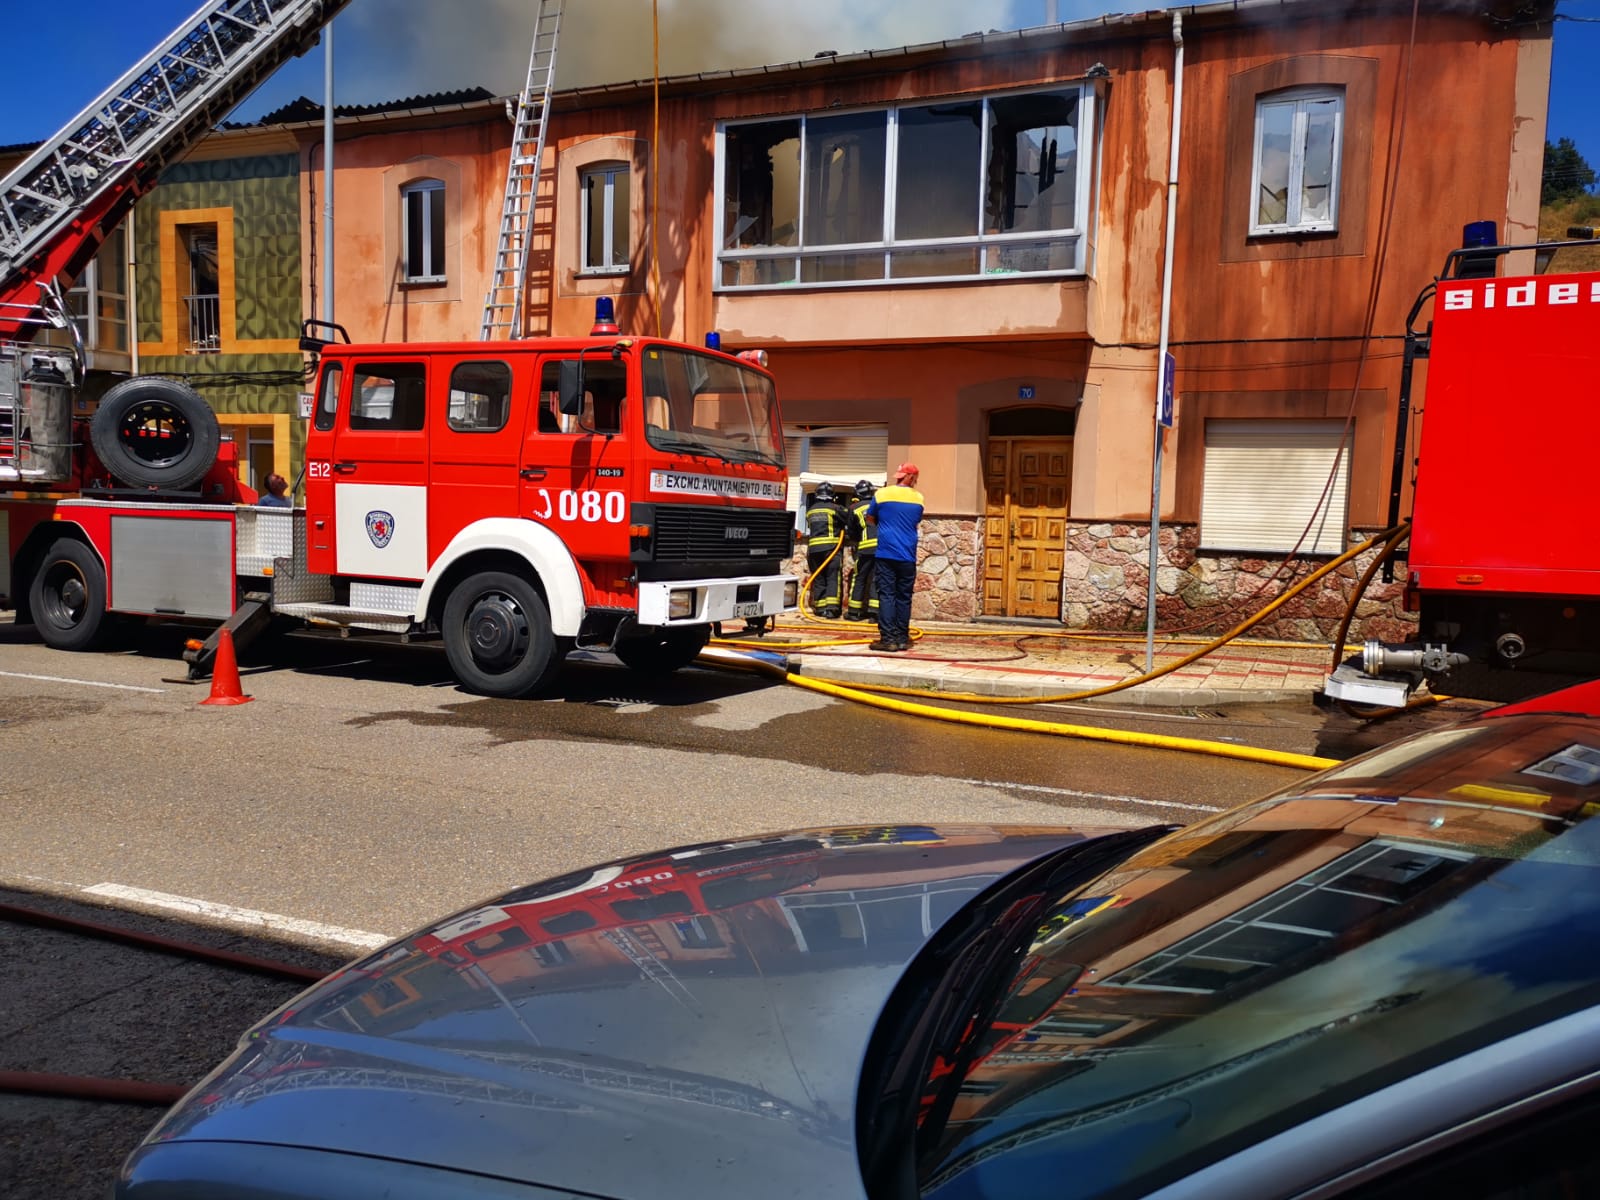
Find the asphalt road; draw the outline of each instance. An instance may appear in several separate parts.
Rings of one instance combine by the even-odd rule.
[[[28,630],[0,623],[0,890],[0,900],[100,914],[101,919],[159,925],[212,944],[252,944],[323,969],[493,893],[612,857],[682,843],[817,825],[906,821],[1115,826],[1186,822],[1302,777],[1296,769],[920,721],[740,674],[695,669],[652,683],[600,656],[572,662],[551,699],[507,703],[464,695],[452,682],[440,651],[289,638],[243,674],[251,704],[202,707],[208,688],[184,683],[180,630],[150,631],[116,652],[68,656],[45,649]],[[295,994],[301,986],[0,921],[0,1068],[191,1084],[226,1053],[239,1031]],[[8,1197],[100,1197],[117,1165],[160,1109],[0,1095],[0,1190]],[[1342,757],[1453,714],[1425,712],[1372,727],[1303,705],[1181,712],[1093,706],[1029,708],[1040,719],[1114,725]]]
[[[148,637],[124,652],[71,656],[47,650],[26,629],[0,627],[0,748],[9,836],[0,841],[0,882],[64,892],[105,884],[149,890],[389,936],[500,890],[627,853],[687,842],[821,824],[911,820],[1120,825],[1187,820],[1288,782],[1295,770],[932,723],[869,709],[742,674],[692,669],[660,682],[643,680],[609,661],[571,662],[554,699],[512,702],[470,697],[455,687],[438,650],[295,641],[274,650],[274,666],[246,667],[244,683],[254,702],[234,707],[200,706],[208,688],[184,683],[176,636]],[[1307,731],[1289,729],[1288,741],[1305,743]]]

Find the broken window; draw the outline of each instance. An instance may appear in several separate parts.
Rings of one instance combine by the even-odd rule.
[[[1259,99],[1256,106],[1252,182],[1251,235],[1335,231],[1343,109],[1342,89],[1300,88],[1270,94]]]

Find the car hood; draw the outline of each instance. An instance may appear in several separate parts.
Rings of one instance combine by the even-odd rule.
[[[608,1196],[743,1194],[806,1197],[860,1195],[854,1116],[859,1068],[876,1020],[907,965],[936,929],[996,878],[1042,856],[1113,831],[982,827],[885,826],[805,831],[742,842],[701,845],[608,864],[515,891],[431,925],[327,978],[249,1032],[233,1055],[177,1105],[148,1137],[144,1154],[159,1154],[158,1142],[201,1140],[264,1143],[389,1158]]]

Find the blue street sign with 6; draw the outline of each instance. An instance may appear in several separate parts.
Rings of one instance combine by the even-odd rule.
[[[1169,352],[1164,355],[1160,407],[1157,423],[1164,428],[1171,428],[1174,420],[1174,402],[1176,365],[1174,356]]]

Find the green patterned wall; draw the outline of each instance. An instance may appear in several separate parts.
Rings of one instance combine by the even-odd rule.
[[[181,163],[167,169],[158,186],[138,203],[135,222],[137,275],[138,339],[146,343],[162,341],[159,231],[163,211],[228,208],[234,213],[235,332],[238,339],[296,339],[301,325],[301,284],[299,171],[297,155],[291,153]],[[140,373],[182,377],[195,387],[219,414],[296,413],[298,393],[306,389],[303,355],[296,353],[141,355]],[[291,420],[291,457],[297,468],[303,458],[304,422]]]

